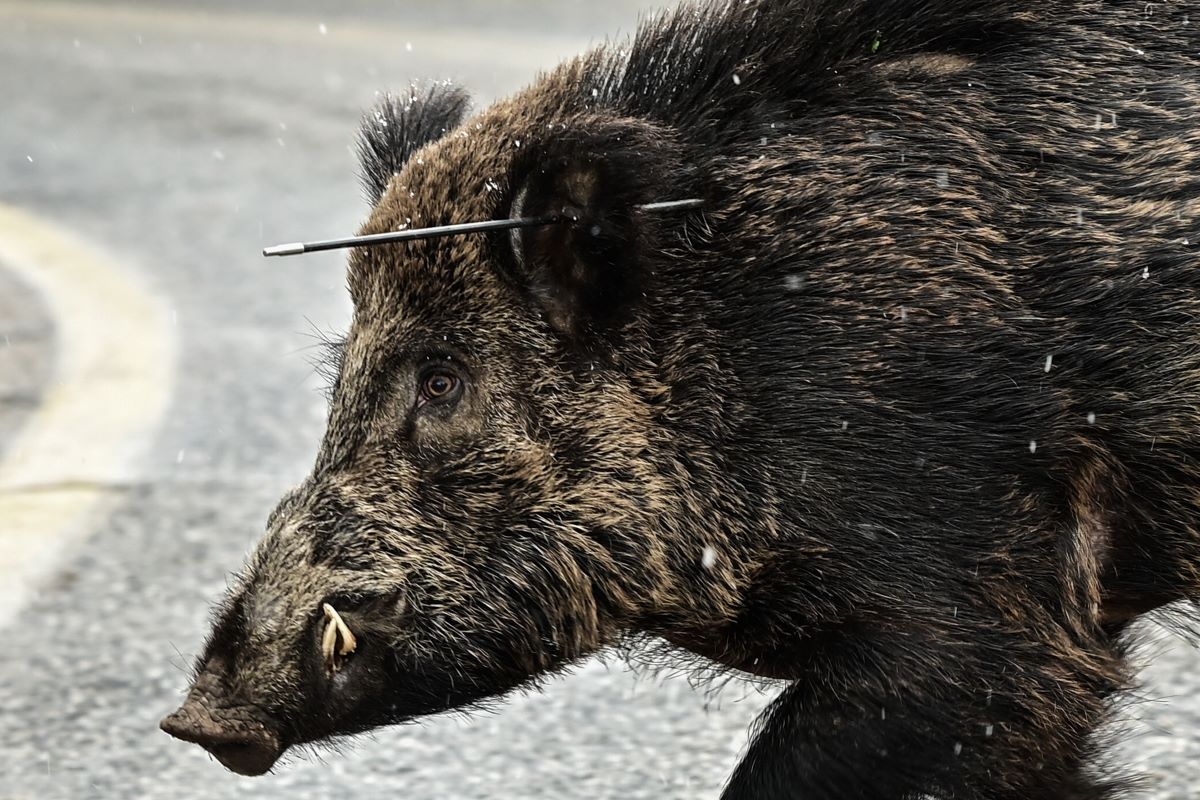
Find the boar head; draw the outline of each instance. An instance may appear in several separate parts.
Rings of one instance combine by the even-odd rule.
[[[571,70],[462,124],[466,99],[451,87],[383,103],[365,122],[361,150],[375,208],[364,234],[422,225],[555,213],[574,222],[527,231],[394,244],[354,252],[348,269],[355,318],[338,355],[327,432],[310,478],[279,504],[256,551],[218,613],[185,704],[162,722],[167,733],[203,746],[230,769],[247,775],[267,772],[287,748],[475,704],[533,682],[637,631],[653,631],[678,641],[729,616],[739,578],[726,558],[714,563],[705,545],[731,548],[697,477],[721,469],[715,449],[727,384],[693,324],[689,341],[659,333],[662,320],[688,320],[689,308],[656,280],[684,260],[687,219],[643,216],[636,204],[688,196],[695,190],[682,150],[670,130],[592,107]]]

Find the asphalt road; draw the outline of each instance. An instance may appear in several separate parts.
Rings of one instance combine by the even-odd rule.
[[[360,113],[380,89],[403,88],[413,78],[457,78],[482,102],[518,87],[543,68],[606,34],[632,28],[642,2],[393,2],[294,0],[106,3],[0,0],[0,202],[32,212],[86,238],[136,272],[168,308],[178,357],[166,373],[171,401],[129,479],[102,486],[108,500],[34,593],[0,628],[0,798],[404,797],[409,798],[714,797],[746,741],[748,724],[769,697],[738,684],[714,695],[681,679],[632,674],[618,661],[589,663],[539,695],[514,697],[500,713],[468,720],[454,716],[381,732],[348,751],[296,757],[263,779],[238,778],[205,756],[157,731],[157,720],[176,704],[207,626],[208,609],[259,534],[278,496],[306,474],[321,434],[325,407],[310,361],[314,329],[343,329],[350,315],[338,253],[267,262],[257,255],[262,245],[351,232],[366,213],[348,149]],[[1200,657],[1170,638],[1160,644],[1122,756],[1152,777],[1150,799],[1200,797]],[[44,303],[0,262],[0,452],[55,387],[50,364],[58,346]],[[5,554],[4,520],[0,518],[0,560]]]

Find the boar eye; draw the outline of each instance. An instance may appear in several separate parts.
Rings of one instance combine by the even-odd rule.
[[[440,402],[452,400],[458,395],[461,387],[461,381],[457,375],[443,369],[435,369],[424,374],[421,379],[419,405],[431,402]]]

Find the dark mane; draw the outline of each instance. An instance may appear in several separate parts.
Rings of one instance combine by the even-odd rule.
[[[709,7],[688,4],[644,21],[630,43],[610,43],[586,57],[583,101],[616,108],[629,115],[649,118],[689,131],[699,144],[720,145],[773,110],[783,114],[836,98],[841,103],[880,80],[869,68],[893,59],[927,53],[974,57],[1012,43],[1033,19],[1028,5],[1001,0],[838,0],[785,0],[781,2],[735,2]]]

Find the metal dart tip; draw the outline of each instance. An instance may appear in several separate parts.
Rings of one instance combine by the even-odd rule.
[[[304,243],[297,242],[267,247],[262,251],[264,257],[277,256],[288,256],[306,253],[306,247]]]

